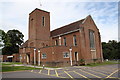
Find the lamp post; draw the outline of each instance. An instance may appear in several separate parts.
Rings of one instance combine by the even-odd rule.
[[[36,49],[34,47],[34,65],[36,65]]]
[[[71,46],[69,50],[70,52],[70,61],[72,67],[72,49]]]
[[[40,50],[38,50],[38,66],[40,66]]]

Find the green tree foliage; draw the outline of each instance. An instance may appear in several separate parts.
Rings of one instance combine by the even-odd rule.
[[[3,55],[10,54],[10,55],[14,53],[18,53],[19,52],[19,48],[20,46],[23,42],[23,38],[24,36],[20,31],[16,30],[10,30],[6,33],[4,33],[6,34],[2,36],[3,41],[4,45],[3,49],[2,50]]]
[[[104,59],[120,59],[120,47],[119,49],[120,45],[120,42],[118,42],[114,40],[111,41],[111,39],[108,43],[104,42],[102,42],[103,55]]]
[[[4,43],[3,45],[3,42],[5,38],[6,37],[4,37],[6,33],[2,30],[0,28],[0,48],[3,47]]]
[[[119,60],[120,58],[120,42],[118,42],[118,56],[117,54]]]

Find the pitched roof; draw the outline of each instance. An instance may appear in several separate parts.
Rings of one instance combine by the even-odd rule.
[[[22,44],[21,47],[21,48],[28,47],[28,41],[29,40],[25,41],[26,42]]]
[[[68,32],[81,28],[80,27],[79,25],[86,19],[81,19],[83,20],[80,20],[70,24],[64,26],[56,29],[52,31],[51,32],[51,37],[55,36]]]
[[[30,13],[29,14],[29,15],[36,11],[36,10],[48,13],[50,13],[50,12],[40,9],[37,8]]]

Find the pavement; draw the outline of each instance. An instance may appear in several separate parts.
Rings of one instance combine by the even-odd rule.
[[[53,70],[56,69],[63,69],[61,68],[53,68],[41,66],[37,66],[25,64],[14,64],[14,66],[25,66],[30,67],[41,68]]]
[[[106,78],[110,78],[108,80],[112,79],[115,80],[120,80],[120,67],[119,69],[118,64],[113,64],[115,65],[108,65],[102,66],[92,67],[76,66],[71,67],[57,68],[48,68],[37,70],[32,70],[22,71],[10,72],[6,72],[2,74],[2,77],[5,78],[53,78],[57,79],[55,78],[68,79],[75,79],[75,80],[77,79],[92,80],[92,78],[95,79],[99,80],[99,79],[101,80],[101,78],[104,80],[106,80]]]

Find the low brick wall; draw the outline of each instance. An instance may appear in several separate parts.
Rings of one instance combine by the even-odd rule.
[[[46,66],[55,67],[59,67],[70,66],[70,62],[66,62],[68,61],[64,62],[60,61],[61,62],[43,62],[39,63],[43,66],[43,65]]]

